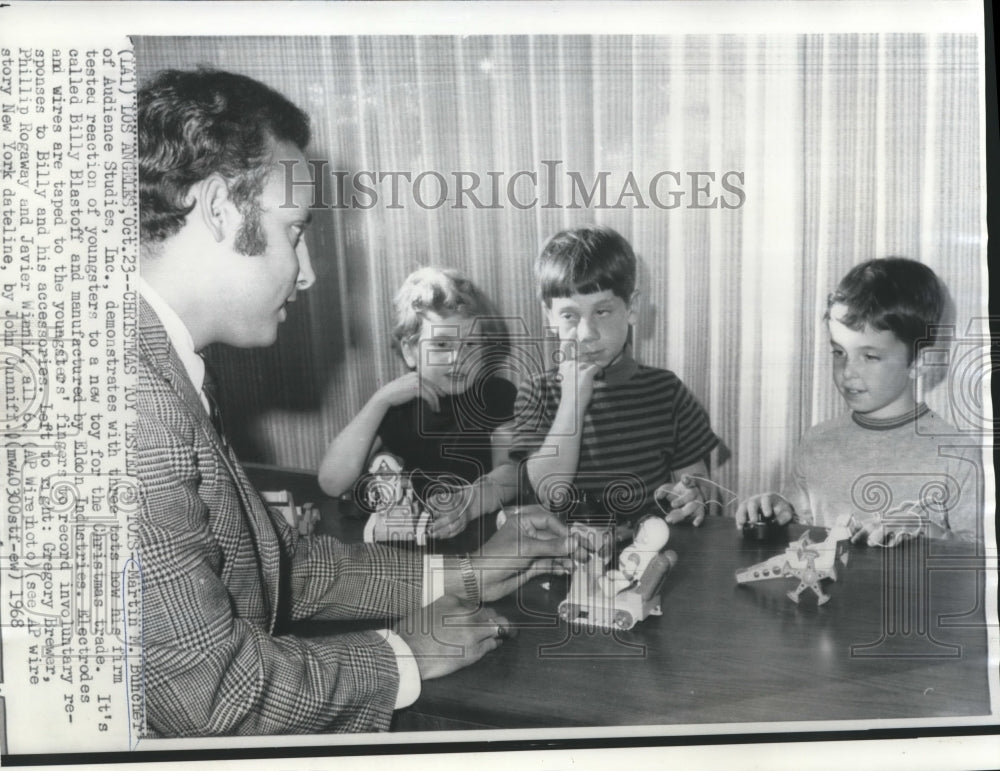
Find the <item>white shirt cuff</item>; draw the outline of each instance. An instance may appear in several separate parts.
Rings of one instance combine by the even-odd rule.
[[[427,555],[424,561],[423,586],[422,607],[426,607],[445,595],[444,576],[444,555]]]
[[[378,631],[392,648],[396,659],[399,681],[398,690],[394,708],[397,710],[412,705],[420,695],[421,689],[421,680],[417,663],[409,646],[395,633],[387,629]]]
[[[399,635],[385,628],[379,632],[392,648],[395,655],[399,677],[399,686],[394,709],[400,709],[412,705],[419,697],[421,690],[421,681],[418,666],[411,650]],[[444,595],[444,560],[442,555],[427,555],[424,560],[423,571],[423,580],[422,607],[426,607]]]

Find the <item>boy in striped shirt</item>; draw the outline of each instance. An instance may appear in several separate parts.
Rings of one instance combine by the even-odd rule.
[[[706,511],[706,497],[699,485],[708,478],[707,455],[720,441],[711,429],[707,413],[674,373],[638,364],[632,356],[628,333],[636,318],[636,258],[627,240],[610,228],[591,226],[558,232],[545,246],[535,264],[536,283],[548,325],[558,330],[560,350],[558,367],[522,382],[514,408],[516,424],[510,457],[523,465],[536,496],[550,509],[569,513],[570,518],[593,518],[626,523],[647,512],[655,500],[668,512],[667,522],[689,521],[700,526]]]

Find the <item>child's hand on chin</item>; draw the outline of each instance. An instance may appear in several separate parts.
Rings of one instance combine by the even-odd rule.
[[[576,332],[574,328],[567,337],[560,342],[559,378],[562,388],[563,399],[570,395],[575,396],[575,403],[578,410],[583,410],[588,406],[592,396],[594,379],[601,372],[601,368],[597,365],[580,359]]]
[[[440,408],[439,399],[445,396],[444,392],[431,382],[421,379],[417,371],[411,371],[381,387],[376,393],[374,397],[382,401],[388,406],[398,406],[418,398],[423,398],[434,412],[438,412]]]

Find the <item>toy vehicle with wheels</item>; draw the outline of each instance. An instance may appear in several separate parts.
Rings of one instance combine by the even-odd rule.
[[[660,598],[667,575],[677,561],[677,552],[665,549],[670,529],[662,518],[653,516],[641,521],[633,544],[622,551],[618,569],[607,570],[602,559],[596,555],[586,563],[577,563],[571,577],[570,588],[566,598],[558,607],[559,618],[571,623],[607,629],[629,630],[650,615],[661,615]]]

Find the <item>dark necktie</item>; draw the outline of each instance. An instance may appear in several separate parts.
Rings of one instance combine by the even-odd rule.
[[[218,405],[219,385],[213,369],[204,357],[205,373],[202,388],[209,405],[209,417],[224,447],[228,448],[228,441],[221,412]]]

